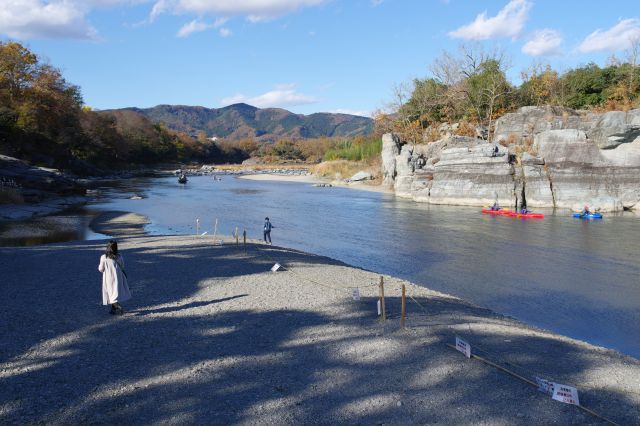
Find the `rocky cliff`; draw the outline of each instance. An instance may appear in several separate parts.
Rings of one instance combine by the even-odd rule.
[[[640,109],[627,112],[615,111],[601,114],[554,107],[524,107],[514,113],[507,114],[496,121],[493,144],[481,139],[448,135],[438,141],[426,144],[408,145],[389,133],[383,137],[382,161],[384,185],[392,186],[398,196],[434,204],[473,205],[487,205],[497,201],[504,206],[553,207],[579,209],[586,203],[593,209],[605,211],[640,208]]]

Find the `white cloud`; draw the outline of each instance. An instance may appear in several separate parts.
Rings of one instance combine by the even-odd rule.
[[[176,14],[185,14],[192,13],[200,15],[208,14],[230,16],[243,16],[252,22],[271,20],[303,8],[317,6],[329,0],[236,0],[232,1],[226,0],[157,0],[152,9],[150,17],[152,20],[162,13],[170,12]]]
[[[152,4],[148,19],[134,25],[138,26],[153,22],[158,16],[166,13],[191,15],[198,18],[184,25],[178,32],[178,36],[185,37],[194,32],[221,27],[232,16],[243,16],[253,22],[264,21],[276,18],[306,7],[318,6],[330,0],[158,0],[0,0],[0,34],[19,39],[46,38],[62,38],[93,39],[97,38],[97,30],[87,22],[87,16],[93,9],[100,8],[148,3]],[[211,25],[202,22],[203,17],[208,14],[220,17]],[[231,33],[228,29],[220,32],[221,36],[228,37]]]
[[[346,114],[359,116],[366,117],[370,117],[372,116],[371,112],[367,111],[360,110],[342,109],[338,109],[330,111],[331,113],[342,114]]]
[[[486,11],[478,15],[474,21],[455,30],[448,33],[449,37],[476,40],[484,40],[505,37],[515,37],[519,35],[523,28],[532,4],[525,0],[511,0],[504,8],[500,10],[496,16],[492,17],[487,17]]]
[[[218,28],[222,26],[227,22],[228,22],[228,18],[217,18],[214,22],[213,26],[214,28]]]
[[[97,30],[90,25],[85,18],[92,9],[112,7],[119,5],[130,5],[150,2],[152,0],[0,0],[0,33],[13,38],[24,39],[68,38],[79,39],[97,39]]]
[[[237,103],[246,103],[260,108],[277,107],[286,107],[309,104],[318,102],[317,98],[296,92],[295,84],[287,84],[283,85],[276,85],[273,90],[254,97],[248,97],[242,94],[238,94],[221,100],[221,105],[229,105]]]
[[[384,0],[371,0],[371,4],[373,7],[377,7],[378,6],[384,2]]]
[[[632,40],[640,37],[640,20],[636,18],[622,20],[608,30],[604,31],[598,29],[585,38],[578,48],[580,52],[586,53],[598,51],[619,51],[629,48]]]
[[[47,2],[40,0],[3,0],[0,9],[0,33],[5,34],[10,37],[21,39],[44,38],[66,38],[87,39],[96,38],[96,30],[85,21],[87,9],[73,2],[64,0]]]
[[[199,32],[204,31],[212,27],[212,25],[206,24],[198,20],[194,20],[181,27],[176,36],[182,38],[186,37],[195,32]]]
[[[561,49],[560,48],[563,41],[562,35],[558,31],[551,29],[542,29],[534,32],[532,36],[522,48],[523,53],[533,56],[546,56],[557,55],[561,53]]]
[[[183,38],[188,36],[195,32],[199,32],[214,28],[218,28],[225,24],[228,20],[228,18],[217,18],[212,24],[208,24],[196,19],[186,24],[178,30],[177,37]],[[219,32],[220,36],[225,37],[229,37],[232,33],[230,29],[224,28],[220,28]]]
[[[158,0],[153,6],[149,16],[149,21],[152,22],[160,15],[170,10],[171,4],[170,6],[171,1],[169,0]]]

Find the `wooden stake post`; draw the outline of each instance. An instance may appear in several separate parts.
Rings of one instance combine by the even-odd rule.
[[[406,302],[405,295],[405,284],[402,284],[402,290],[401,309],[401,328],[404,328],[405,326]]]
[[[246,229],[244,229],[243,232],[243,246],[246,253]]]
[[[381,320],[384,321],[386,320],[385,299],[384,294],[384,279],[381,275],[380,278],[379,291],[380,295],[381,313]]]

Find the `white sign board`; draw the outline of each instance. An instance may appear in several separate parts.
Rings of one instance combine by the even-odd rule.
[[[276,263],[271,269],[272,272],[275,272],[282,266],[278,263]]]
[[[382,312],[381,311],[381,302],[379,299],[377,302],[377,310],[378,316],[380,316]]]
[[[554,383],[554,389],[552,399],[565,403],[570,404],[576,405],[580,405],[579,401],[577,388],[566,385]]]
[[[468,358],[472,357],[471,356],[471,349],[470,344],[456,336],[456,349],[464,354]]]
[[[536,382],[538,386],[538,390],[551,396],[553,395],[554,391],[554,383],[544,379],[537,377],[536,378]]]
[[[358,288],[353,288],[352,291],[352,297],[354,301],[359,301],[360,299],[360,292]]]

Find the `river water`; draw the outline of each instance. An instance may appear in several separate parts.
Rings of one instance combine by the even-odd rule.
[[[399,199],[394,195],[340,188],[317,188],[308,184],[244,180],[226,176],[221,182],[203,176],[192,177],[186,186],[178,185],[175,178],[158,178],[123,181],[118,188],[102,188],[100,198],[92,209],[133,211],[148,216],[153,222],[147,229],[153,234],[187,234],[196,232],[196,219],[200,218],[200,232],[212,233],[217,218],[219,233],[230,235],[237,226],[252,238],[261,238],[263,218],[269,216],[274,226],[272,237],[274,244],[327,256],[370,270],[399,277],[467,300],[540,327],[640,358],[640,217],[631,214],[609,215],[599,222],[571,218],[569,212],[548,213],[544,220],[526,220],[480,214],[479,208],[432,206]],[[134,195],[143,196],[141,200],[128,199]]]

